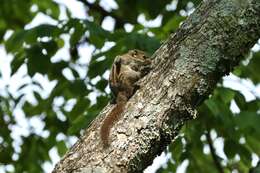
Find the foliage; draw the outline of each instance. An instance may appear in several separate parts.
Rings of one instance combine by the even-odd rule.
[[[109,97],[106,74],[115,56],[134,48],[144,50],[151,54],[159,47],[161,42],[177,29],[179,25],[200,1],[196,0],[188,1],[154,0],[152,4],[150,0],[115,0],[118,8],[108,10],[103,6],[101,1],[97,0],[91,3],[86,0],[78,0],[85,9],[88,17],[84,19],[75,18],[67,7],[50,0],[2,0],[0,8],[0,41],[9,55],[13,57],[11,63],[11,79],[15,78],[24,71],[22,77],[23,83],[14,84],[10,83],[0,88],[0,168],[7,172],[26,172],[30,173],[43,172],[43,164],[51,161],[50,149],[56,148],[61,157],[71,144],[71,137],[79,135],[81,130],[87,127],[109,100]],[[205,101],[199,109],[199,115],[197,119],[189,123],[182,129],[181,134],[169,147],[168,152],[172,152],[172,157],[165,168],[161,168],[158,172],[175,172],[178,166],[187,159],[189,163],[186,172],[218,172],[216,166],[220,164],[225,173],[234,170],[241,172],[247,172],[252,166],[252,154],[260,155],[260,119],[259,115],[260,99],[256,96],[252,101],[247,101],[241,93],[220,84],[209,99]],[[260,52],[254,52],[252,56],[235,69],[234,74],[241,78],[251,80],[255,84],[259,84]],[[38,14],[43,14],[51,18],[56,24],[43,23],[33,27],[28,26]],[[16,136],[14,130],[20,123],[19,117],[23,117],[28,125],[27,133]],[[162,15],[160,26],[148,26],[137,20],[142,14],[146,20],[152,20]],[[115,23],[113,31],[104,29],[101,25],[107,16],[111,16]],[[89,63],[80,52],[84,45],[94,48]],[[222,141],[224,154],[220,155],[213,146],[213,150],[208,149],[210,145],[216,144],[215,140]],[[29,122],[37,119],[44,123],[40,133],[34,128],[34,124]],[[230,108],[231,103],[236,103],[240,111],[239,113],[232,112]],[[61,19],[61,7],[65,8],[66,19]],[[126,26],[130,24],[133,28],[131,32],[127,32]],[[14,92],[11,85],[18,85]],[[0,81],[4,80],[3,73],[0,77]],[[68,54],[58,54],[62,51]]]

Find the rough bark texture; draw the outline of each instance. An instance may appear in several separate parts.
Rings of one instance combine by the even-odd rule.
[[[195,108],[208,96],[220,78],[230,72],[235,65],[237,65],[243,56],[254,44],[260,36],[260,0],[209,0],[199,6],[197,10],[183,23],[178,31],[170,36],[169,39],[154,53],[153,69],[140,83],[142,87],[128,102],[124,114],[111,130],[111,146],[105,150],[100,143],[100,125],[102,121],[111,108],[109,104],[92,123],[85,133],[56,166],[52,173],[87,173],[94,172],[98,173],[111,172],[140,172],[150,164],[155,156],[159,154],[176,136],[180,128],[184,122],[190,119],[195,118],[196,114]]]

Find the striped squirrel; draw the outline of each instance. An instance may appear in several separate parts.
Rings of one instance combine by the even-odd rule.
[[[150,71],[151,67],[151,61],[145,52],[138,50],[134,49],[129,51],[125,54],[117,56],[114,61],[111,70],[109,78],[109,85],[113,95],[116,97],[113,101],[115,104],[111,111],[105,118],[101,126],[101,130],[100,131],[101,135],[101,139],[104,147],[109,147],[109,138],[110,130],[115,122],[117,121],[124,110],[125,105],[130,98],[135,92],[138,88],[136,82],[143,77]]]

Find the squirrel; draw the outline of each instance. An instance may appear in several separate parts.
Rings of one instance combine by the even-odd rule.
[[[105,118],[101,126],[100,133],[102,142],[104,147],[109,146],[109,138],[110,130],[115,122],[117,121],[124,110],[125,105],[130,98],[135,92],[138,88],[136,82],[147,74],[151,69],[151,61],[145,52],[138,50],[134,49],[129,51],[125,54],[117,56],[116,57],[113,63],[109,77],[109,86],[114,97],[112,101],[115,105],[110,112]]]

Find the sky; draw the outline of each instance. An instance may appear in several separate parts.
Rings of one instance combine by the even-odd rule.
[[[22,84],[32,80],[28,77],[23,76],[28,72],[25,66],[20,68],[17,74],[10,76],[10,63],[13,57],[11,55],[7,55],[3,47],[0,44],[0,68],[3,75],[0,81],[0,91],[2,94],[7,84],[9,87],[9,91],[15,95],[13,96],[19,96],[17,90]],[[49,132],[44,129],[44,124],[39,117],[35,117],[27,119],[22,111],[16,108],[14,115],[18,123],[18,124],[12,127],[12,132],[11,136],[17,141],[13,144],[15,148],[19,153],[21,141],[21,136],[25,136],[29,135],[29,128],[33,128],[36,134],[48,138]],[[254,94],[260,97],[260,85],[256,86],[249,80],[241,79],[233,75],[224,77],[224,86],[241,91],[247,101],[255,99]],[[71,12],[73,17],[84,19],[90,18],[85,14],[85,9],[82,3],[75,0],[54,0],[61,5],[61,12],[60,19],[66,20],[65,5]],[[152,173],[154,172],[163,165],[166,166],[167,161],[171,159],[171,153],[163,153],[154,160],[153,164],[144,171],[146,173]],[[26,25],[26,29],[31,28],[43,23],[56,24],[58,22],[41,13],[34,18],[30,24]],[[80,61],[82,63],[88,63],[94,48],[84,43],[79,49]],[[53,163],[47,161],[43,166],[46,173],[50,173],[54,166],[60,160],[56,148],[52,148],[49,153]],[[68,50],[69,46],[68,41],[69,37],[65,35],[62,37],[65,41],[65,46],[60,50],[57,53],[52,59],[52,61],[57,61],[61,59],[68,60]],[[41,93],[43,97],[47,97],[55,85],[55,82],[51,82],[45,77],[37,74],[34,78],[42,82],[46,86],[44,91]],[[140,15],[137,21],[147,26],[160,26],[162,18],[162,16],[158,16],[154,21],[146,21],[144,15]],[[211,136],[215,139],[214,145],[217,149],[217,153],[225,159],[225,155],[223,151],[223,140],[220,138],[217,139],[215,133],[211,131]],[[109,11],[118,7],[114,0],[102,0],[101,3],[102,7]],[[114,19],[107,17],[102,24],[103,28],[110,31],[113,30],[114,24]],[[25,92],[27,93],[26,98],[31,101],[29,102],[36,103],[36,102],[32,94],[32,88],[27,87]],[[184,173],[189,161],[185,160],[176,173]],[[240,112],[237,106],[233,101],[231,108],[233,112]],[[177,6],[174,0],[171,5],[166,8],[173,9]],[[67,137],[61,134],[57,137],[59,140],[63,140]],[[64,73],[68,78],[71,78],[71,73],[65,70]],[[70,145],[76,142],[77,138],[70,138]],[[133,27],[130,25],[126,25],[126,30],[130,32]],[[254,158],[253,164],[256,164],[258,160],[256,156],[253,156]],[[256,51],[260,49],[257,45],[252,48]],[[4,37],[8,38],[12,32],[8,32]],[[84,77],[85,69],[79,69]],[[111,44],[107,44],[104,49],[111,47]],[[205,153],[209,152],[209,148],[205,147]],[[94,102],[95,94],[90,96]],[[3,173],[3,169],[0,166],[0,173]],[[12,167],[7,168],[12,170]]]

